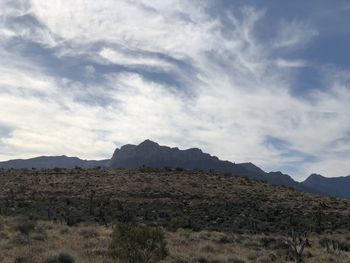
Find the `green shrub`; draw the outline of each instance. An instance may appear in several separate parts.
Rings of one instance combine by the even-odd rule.
[[[153,228],[145,226],[134,226],[123,224],[118,224],[114,230],[112,236],[112,240],[109,249],[109,253],[112,258],[118,259],[123,262],[142,263],[154,262],[158,262],[163,259],[167,256],[168,252],[166,248],[166,243],[164,237],[163,231],[158,228]]]

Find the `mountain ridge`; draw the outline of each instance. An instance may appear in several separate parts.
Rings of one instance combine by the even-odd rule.
[[[103,167],[107,167],[109,164],[109,159],[105,160],[84,160],[77,157],[69,157],[65,155],[58,156],[40,156],[32,158],[26,159],[15,159],[7,161],[0,162],[0,168],[7,169],[12,169],[10,168],[19,169],[30,169],[34,168],[39,169],[68,168],[73,168],[77,167],[86,168],[92,168],[100,166]]]

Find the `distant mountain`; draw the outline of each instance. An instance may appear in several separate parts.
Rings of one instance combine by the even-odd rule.
[[[322,192],[327,195],[335,196],[339,197],[350,198],[350,176],[329,178],[316,174],[311,174],[306,180],[302,182],[302,185],[315,189],[316,189]]]
[[[266,181],[270,183],[292,187],[302,192],[321,193],[316,189],[312,189],[295,181],[288,175],[276,172],[267,173],[252,163],[243,163],[237,164],[227,161],[220,160],[216,157],[203,152],[199,149],[195,148],[184,150],[180,150],[177,148],[171,148],[166,146],[162,146],[150,140],[147,140],[138,145],[130,145],[130,144],[123,146],[120,149],[116,149],[110,163],[111,167],[118,168],[138,168],[142,166],[157,168],[170,167],[174,168],[179,167],[190,170],[199,169],[206,171],[212,170],[222,172],[230,173],[236,175],[246,176],[253,179]]]
[[[179,167],[190,170],[199,169],[208,171],[209,170],[232,173],[238,175],[249,175],[255,179],[264,179],[259,174],[250,172],[242,166],[226,161],[222,161],[215,157],[203,152],[197,148],[193,148],[185,150],[180,150],[177,148],[172,148],[165,146],[161,146],[153,141],[147,140],[138,145],[130,145],[130,144],[123,146],[119,149],[116,149],[110,162],[110,166],[116,168],[138,168],[144,166],[158,168],[170,167],[175,168]]]
[[[92,168],[100,166],[101,167],[107,167],[109,164],[109,160],[93,161],[95,160],[83,160],[76,157],[58,156],[42,156],[29,159],[21,159],[11,160],[3,162],[0,162],[0,168],[9,169],[13,168],[16,169],[25,169],[25,168],[29,169],[33,168],[40,169],[65,168],[72,168],[76,167],[87,168]]]
[[[299,191],[311,193],[315,194],[324,195],[324,193],[319,189],[307,186],[300,183],[296,181],[290,176],[279,171],[277,172],[270,172],[265,174],[266,181],[273,184],[279,185],[283,185],[289,187],[291,187]]]

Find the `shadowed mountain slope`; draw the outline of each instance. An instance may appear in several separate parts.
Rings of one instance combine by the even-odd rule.
[[[212,170],[230,173],[237,175],[244,175],[256,179],[264,179],[261,174],[250,171],[241,165],[232,163],[228,161],[221,161],[216,156],[212,156],[206,153],[203,153],[199,148],[193,148],[185,150],[181,150],[177,148],[171,148],[166,146],[162,146],[150,140],[147,140],[138,145],[127,145],[115,150],[110,165],[114,168],[138,168],[144,166],[155,168],[159,168],[170,167],[175,168],[180,167],[189,170],[199,169],[207,171]]]
[[[328,195],[341,197],[350,198],[350,176],[329,178],[316,174],[311,174],[306,180],[302,182],[303,185],[312,188],[317,189]]]

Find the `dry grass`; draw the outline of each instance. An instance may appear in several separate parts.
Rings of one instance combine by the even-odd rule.
[[[17,226],[23,222],[23,219],[5,218],[1,219],[3,227],[0,231],[1,240],[0,238],[0,262],[14,262],[14,259],[23,258],[23,262],[44,262],[47,258],[63,253],[71,254],[76,260],[76,262],[108,262],[108,257],[107,252],[110,239],[111,230],[97,225],[86,226],[82,225],[78,227],[68,227],[64,225],[60,225],[42,221],[37,222],[36,226],[34,231],[30,233],[28,237],[18,232]]]
[[[198,233],[180,230],[175,233],[169,233],[167,238],[171,254],[171,262],[220,262],[224,263],[255,262],[265,263],[276,262],[292,262],[286,258],[288,251],[281,248],[284,246],[274,248],[264,247],[260,241],[266,237],[283,241],[286,237],[280,236],[252,235],[238,235],[233,234],[229,235],[224,233],[204,231]],[[309,237],[311,246],[305,250],[305,262],[315,263],[318,262],[339,262],[350,263],[350,252],[343,251],[327,253],[325,249],[320,246],[319,241],[324,236],[314,235]],[[340,239],[348,235],[350,240],[350,232],[345,234],[340,234],[328,235],[328,237],[335,239]]]
[[[8,218],[0,217],[1,224],[0,229],[0,261],[5,263],[16,262],[35,263],[45,262],[48,258],[61,253],[67,253],[74,257],[76,262],[80,263],[95,262],[107,263],[112,261],[108,256],[108,250],[112,229],[97,225],[81,225],[73,227],[42,221],[37,222],[34,229],[27,236],[19,232],[18,226],[25,222],[20,218]],[[277,241],[286,237],[275,235],[261,235],[233,234],[211,231],[204,231],[196,232],[180,229],[175,232],[166,232],[166,238],[170,254],[164,262],[193,262],[230,263],[253,262],[267,263],[274,262],[292,262],[285,259],[288,251],[283,249],[283,244],[278,242],[274,245],[264,244],[264,240]],[[350,243],[350,232],[309,236],[311,246],[305,250],[305,262],[315,263],[332,262],[350,263],[350,252],[340,251],[327,252],[320,244],[320,240],[325,237],[337,240],[343,240]]]

